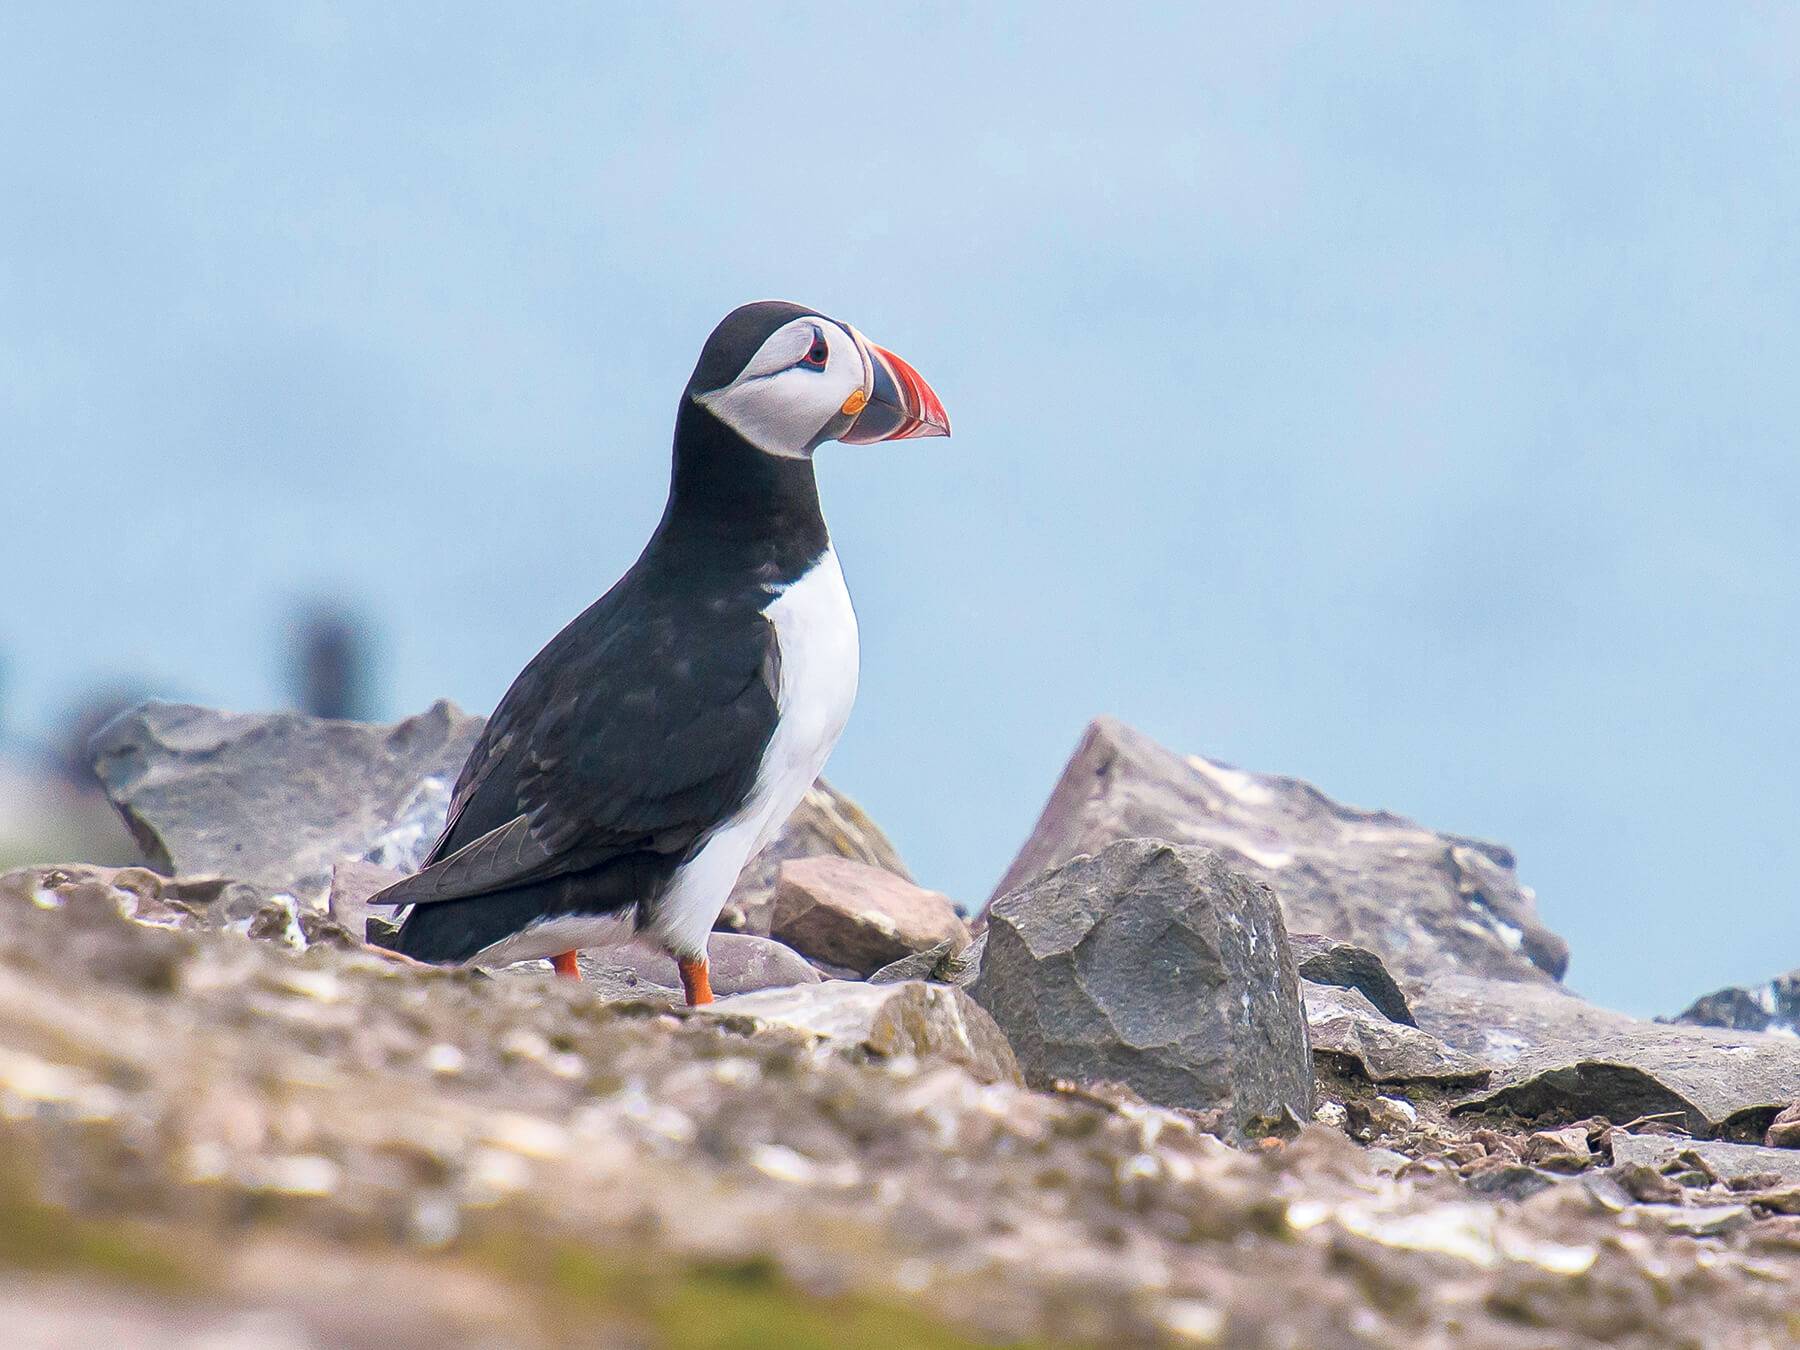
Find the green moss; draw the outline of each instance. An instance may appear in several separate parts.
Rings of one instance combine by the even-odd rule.
[[[916,1310],[875,1299],[847,1296],[821,1298],[792,1287],[769,1261],[646,1268],[641,1257],[565,1244],[546,1249],[516,1237],[490,1238],[481,1245],[484,1256],[511,1277],[541,1286],[570,1325],[592,1325],[595,1321],[622,1322],[644,1329],[661,1350],[841,1350],[845,1347],[907,1347],[911,1350],[972,1350],[981,1343]]]
[[[83,1217],[0,1190],[0,1268],[94,1275],[162,1293],[190,1292],[202,1283],[195,1271],[138,1225],[125,1220],[105,1221]]]

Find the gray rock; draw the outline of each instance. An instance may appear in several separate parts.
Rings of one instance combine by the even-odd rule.
[[[1785,1182],[1800,1183],[1800,1152],[1715,1140],[1693,1140],[1656,1135],[1644,1135],[1615,1132],[1611,1139],[1615,1170],[1643,1166],[1657,1172],[1677,1160],[1681,1153],[1692,1151],[1700,1157],[1725,1182],[1758,1177],[1770,1173],[1778,1174]]]
[[[779,871],[783,862],[810,857],[843,857],[878,868],[910,882],[912,878],[890,840],[856,802],[820,778],[790,817],[779,836],[752,858],[741,873],[715,927],[769,937]]]
[[[1671,1020],[1677,1023],[1755,1031],[1800,1032],[1800,968],[1755,987],[1729,987],[1702,997]]]
[[[753,1019],[754,1024],[783,1026],[837,1043],[846,1048],[890,1059],[906,1056],[955,1063],[983,1082],[1021,1083],[1019,1069],[1003,1034],[990,1016],[961,989],[915,981],[877,985],[836,981],[731,996],[695,1011],[712,1015]]]
[[[1420,1028],[1458,1050],[1494,1065],[1507,1065],[1535,1047],[1556,1050],[1601,1041],[1613,1035],[1641,1031],[1652,1025],[1623,1013],[1601,1008],[1550,982],[1504,980],[1447,972],[1413,986],[1409,1003]]]
[[[1492,1199],[1523,1200],[1559,1184],[1557,1177],[1546,1172],[1520,1164],[1509,1164],[1477,1172],[1468,1177],[1465,1183],[1469,1190]]]
[[[969,940],[968,929],[947,898],[879,868],[847,858],[821,856],[785,861],[780,868],[769,934],[817,961],[864,976],[903,957],[947,941],[964,946]]]
[[[716,997],[767,989],[820,983],[821,976],[799,953],[775,940],[730,932],[714,932],[708,943],[709,981]],[[676,960],[662,952],[635,942],[614,948],[585,951],[578,955],[578,965],[585,980],[598,980],[628,972],[643,981],[680,992],[681,982]]]
[[[1482,1086],[1490,1079],[1489,1067],[1456,1051],[1419,1029],[1387,1020],[1360,990],[1301,980],[1311,1049],[1316,1063],[1340,1074],[1353,1073],[1376,1083],[1422,1083],[1446,1088]]]
[[[1601,1116],[1617,1121],[1677,1112],[1681,1124],[1695,1137],[1759,1138],[1780,1109],[1800,1097],[1800,1040],[1785,1036],[1640,1023],[1634,1028],[1568,1046],[1543,1045],[1527,1051],[1495,1073],[1495,1086],[1458,1109],[1508,1109],[1528,1120],[1554,1112],[1576,1117]]]
[[[483,723],[441,700],[424,713],[390,726],[326,720],[289,713],[260,715],[152,702],[122,713],[99,732],[91,745],[97,774],[154,868],[172,874],[211,874],[250,883],[270,894],[284,891],[313,909],[325,906],[333,863],[363,857],[424,801],[442,804]],[[429,822],[413,822],[417,829],[435,833]]]
[[[1233,871],[1212,851],[1151,840],[1127,840],[1075,859],[991,904],[981,973],[969,990],[1003,1029],[1029,1081],[1034,1084],[1122,1082],[1151,1103],[1199,1110],[1224,1109],[1233,1133],[1244,1134],[1258,1120],[1311,1116],[1313,1074],[1296,971],[1278,905],[1267,888]]]
[[[1386,1020],[1408,1026],[1418,1026],[1405,996],[1377,955],[1369,950],[1319,934],[1290,933],[1289,937],[1301,978],[1315,983],[1359,990]]]
[[[987,936],[985,930],[963,945],[951,940],[946,940],[924,951],[914,953],[876,971],[868,977],[869,983],[887,983],[915,979],[950,984],[967,989],[979,975]]]
[[[1438,833],[1396,815],[1344,806],[1300,780],[1241,771],[1197,756],[1180,756],[1113,719],[1091,723],[1028,840],[996,890],[996,898],[1016,889],[1047,869],[1126,837],[1154,837],[1217,849],[1234,868],[1275,888],[1289,929],[1323,934],[1373,950],[1415,998],[1421,985],[1451,971],[1546,985],[1565,971],[1567,945],[1537,920],[1533,895],[1515,880],[1513,856],[1501,846]]]

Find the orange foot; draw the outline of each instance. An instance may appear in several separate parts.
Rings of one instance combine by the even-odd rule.
[[[581,980],[577,962],[577,954],[574,950],[551,957],[552,964],[558,976],[579,981]]]
[[[715,1000],[710,987],[707,962],[704,957],[699,959],[679,958],[678,965],[686,996],[687,1005],[691,1007],[710,1003]]]

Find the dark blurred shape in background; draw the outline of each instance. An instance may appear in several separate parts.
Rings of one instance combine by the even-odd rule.
[[[39,746],[22,744],[8,735],[0,736],[0,869],[30,863],[77,861],[116,866],[142,862],[141,852],[106,797],[93,770],[88,744],[95,733],[123,709],[145,701],[156,692],[141,682],[122,680],[93,685],[68,703],[46,741]]]
[[[370,720],[372,713],[372,642],[366,621],[345,604],[335,601],[315,601],[302,608],[290,624],[288,678],[292,700],[300,711],[319,717],[343,720]]]

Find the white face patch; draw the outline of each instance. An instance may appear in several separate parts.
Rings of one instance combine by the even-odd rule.
[[[732,383],[718,390],[696,396],[696,400],[754,445],[767,453],[804,459],[822,430],[841,413],[853,393],[867,393],[867,365],[858,344],[846,328],[822,317],[810,316],[791,321],[770,336]]]

